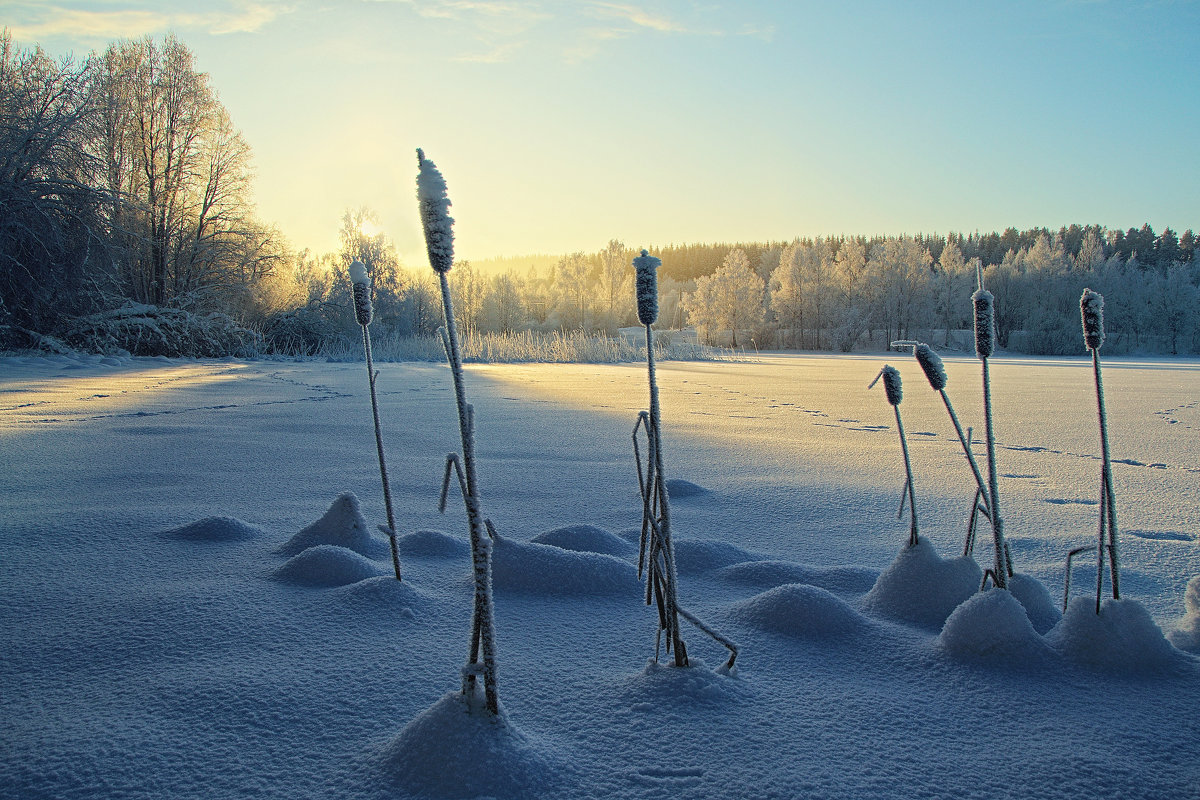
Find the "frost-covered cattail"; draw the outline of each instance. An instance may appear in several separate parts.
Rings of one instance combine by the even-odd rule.
[[[383,445],[375,381],[377,377],[372,360],[371,336],[368,327],[372,320],[373,313],[370,280],[365,265],[355,259],[350,265],[348,271],[352,284],[356,318],[362,328],[363,345],[367,369],[377,451],[387,517],[387,527],[396,579],[401,581],[401,574],[396,536],[396,528],[391,499],[389,482]]]
[[[942,360],[927,343],[918,343],[914,348],[914,355],[933,389],[937,391],[943,390],[947,383],[947,378]]]
[[[914,349],[914,355],[932,388],[939,393],[950,417],[977,484],[977,489],[968,521],[968,528],[963,550],[964,556],[969,556],[973,553],[977,517],[980,511],[987,515],[989,506],[988,491],[966,435],[945,389],[948,381],[943,362],[928,344],[917,342],[893,342],[893,344],[911,344]]]
[[[638,319],[645,325],[651,325],[657,320],[658,312],[658,299],[656,271],[661,264],[661,260],[648,254],[648,251],[643,249],[640,255],[632,261],[636,271],[636,292]]]
[[[461,352],[451,293],[447,274],[453,262],[453,221],[447,212],[450,205],[445,181],[435,165],[418,149],[417,193],[430,265],[438,275],[445,324],[441,331],[454,385],[462,449],[459,475],[469,524],[474,578],[475,597],[469,658],[462,672],[464,695],[470,697],[475,693],[477,676],[482,675],[487,710],[494,715],[499,715],[496,669],[494,611],[492,592],[491,544],[493,537],[489,521],[483,517],[475,455],[475,419],[472,406],[467,402]],[[443,489],[444,497],[453,466],[459,463],[457,457],[452,454],[448,457]]]
[[[991,397],[990,375],[988,359],[994,352],[995,336],[994,296],[983,287],[982,272],[979,268],[977,275],[979,286],[973,297],[976,352],[982,363],[982,370],[988,473],[988,490],[987,495],[989,518],[992,526],[996,561],[992,574],[995,585],[1000,588],[1007,588],[1008,565],[999,505],[997,472],[995,456],[996,448]]]
[[[1089,289],[1085,289],[1080,300],[1082,323],[1086,346],[1092,354],[1102,451],[1102,476],[1097,570],[1096,613],[1100,613],[1106,549],[1109,559],[1112,591],[1114,599],[1119,599],[1119,565],[1116,511],[1105,403],[1099,352],[1104,340],[1103,296]]]
[[[365,265],[355,259],[348,268],[352,286],[356,317],[359,324],[365,327],[371,324],[373,315],[370,280]]]
[[[417,181],[419,206],[430,265],[436,272],[445,273],[452,267],[454,253],[453,244],[453,219],[448,212],[451,203],[448,197],[446,183],[441,173],[433,162],[425,158],[423,150],[417,149],[419,172]]]
[[[902,401],[902,384],[899,372],[893,367],[887,365],[882,368],[881,375],[883,382],[886,396],[889,403],[894,406],[899,406]]]
[[[1087,348],[1094,351],[1101,347],[1105,339],[1103,313],[1103,296],[1089,289],[1085,289],[1080,300],[1083,331]]]
[[[901,378],[898,370],[886,364],[868,388],[874,387],[875,383],[882,379],[887,400],[893,408],[904,461],[906,479],[903,493],[909,503],[910,511],[910,530],[909,547],[916,546],[918,542],[918,526],[915,502],[915,491],[908,447],[899,409],[903,397]],[[901,502],[901,513],[905,502]]]
[[[972,299],[974,306],[974,324],[977,356],[981,358],[988,358],[993,354],[995,338],[994,301],[993,295],[982,287],[973,294]]]

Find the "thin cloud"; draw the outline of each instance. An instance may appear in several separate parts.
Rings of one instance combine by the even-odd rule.
[[[35,41],[57,37],[90,42],[132,37],[168,30],[200,30],[215,35],[257,32],[291,9],[283,5],[257,2],[238,2],[227,8],[200,13],[171,11],[159,7],[142,9],[94,10],[57,5],[43,6],[26,6],[29,21],[9,26],[15,39]]]
[[[631,5],[607,2],[592,2],[591,8],[595,16],[616,18],[627,22],[635,26],[665,33],[678,33],[683,34],[695,32],[685,26],[664,16],[655,15],[639,7]]]

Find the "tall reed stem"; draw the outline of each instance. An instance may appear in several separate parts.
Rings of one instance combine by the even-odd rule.
[[[366,267],[362,262],[354,260],[348,269],[352,284],[352,292],[356,318],[362,329],[363,343],[369,386],[375,437],[387,518],[387,529],[396,580],[401,581],[401,572],[396,538],[397,534],[392,505],[389,480],[384,453],[376,389],[377,373],[373,366],[372,345],[369,326],[373,318],[373,309],[371,297],[371,281]]]
[[[418,199],[430,265],[439,276],[445,325],[442,329],[443,341],[453,378],[460,431],[464,494],[463,498],[468,518],[471,543],[474,585],[474,603],[469,660],[463,671],[462,693],[470,698],[474,694],[477,676],[482,673],[487,710],[495,716],[499,713],[496,673],[495,636],[491,565],[492,539],[490,523],[483,517],[478,485],[474,442],[475,426],[473,409],[466,399],[460,344],[447,274],[453,263],[453,233],[445,182],[437,167],[418,149]],[[451,454],[447,463],[454,463],[455,457]],[[449,467],[446,473],[447,482],[450,475]]]
[[[649,431],[654,435],[649,436],[650,455],[653,460],[656,479],[654,483],[659,507],[659,518],[658,533],[666,572],[664,606],[676,666],[688,666],[686,647],[681,639],[678,618],[677,576],[671,532],[669,495],[663,468],[661,429],[661,415],[654,354],[653,332],[650,324],[645,324],[650,401],[649,415],[650,421]]]
[[[397,536],[388,476],[383,445],[376,390],[376,382],[377,374],[373,368],[371,340],[367,326],[362,326],[364,349],[368,375],[375,436],[387,519],[389,542],[396,580],[401,581],[401,570],[398,551]]]

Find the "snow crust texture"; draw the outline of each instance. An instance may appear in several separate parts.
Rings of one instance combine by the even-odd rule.
[[[743,624],[768,631],[795,636],[820,638],[845,636],[859,632],[867,626],[867,620],[845,601],[825,589],[802,584],[787,584],[767,591],[735,605],[732,612],[732,618]]]
[[[209,517],[163,532],[164,537],[192,541],[231,542],[258,538],[263,535],[262,529],[234,517]]]
[[[597,595],[614,594],[637,597],[640,585],[636,575],[636,568],[628,561],[604,554],[576,551],[534,542],[521,542],[505,537],[497,540],[493,547],[492,575],[494,588],[501,590],[551,595]]]
[[[333,545],[321,544],[303,550],[273,572],[275,578],[284,582],[307,586],[340,586],[378,576],[381,572],[376,563],[350,549]]]
[[[279,548],[278,552],[284,555],[294,556],[306,549],[319,545],[332,545],[350,550],[371,559],[387,552],[388,544],[374,538],[360,510],[358,499],[354,493],[346,492],[339,495],[322,517],[301,530]]]
[[[620,557],[636,555],[637,549],[632,543],[604,529],[590,525],[572,525],[547,531],[533,537],[530,542],[554,546],[568,550],[597,553]]]
[[[1125,359],[1105,374],[1123,525],[1122,599],[1094,612],[1094,558],[1075,563],[1069,612],[1059,619],[1065,552],[1095,542],[1097,446],[1094,415],[1029,414],[1029,408],[1093,407],[1094,387],[1084,359],[991,359],[997,419],[1002,459],[1006,515],[1019,574],[1006,590],[979,591],[978,566],[941,555],[959,553],[974,482],[936,394],[911,391],[904,407],[927,540],[896,553],[909,530],[895,515],[899,474],[891,409],[865,387],[880,366],[875,358],[764,355],[751,364],[663,362],[658,383],[671,419],[671,469],[720,488],[672,507],[682,606],[740,645],[736,672],[722,673],[726,649],[684,621],[691,668],[653,662],[657,609],[646,607],[635,564],[640,517],[625,398],[644,398],[645,364],[470,366],[488,511],[504,536],[494,544],[500,719],[491,722],[457,692],[471,627],[471,567],[461,506],[437,513],[438,480],[454,442],[451,378],[443,365],[380,364],[381,419],[404,422],[387,437],[404,580],[397,581],[376,526],[385,516],[360,364],[66,357],[0,358],[0,436],[5,484],[0,503],[0,799],[113,800],[536,798],[550,800],[986,798],[992,800],[1193,799],[1199,786],[1200,659],[1194,654],[1200,608],[1200,361]],[[956,386],[978,386],[978,360],[946,353],[945,370]],[[906,380],[923,380],[916,362],[896,365]],[[963,424],[978,425],[979,408],[962,403]]]
[[[1180,665],[1184,656],[1168,642],[1160,628],[1141,604],[1132,599],[1108,600],[1103,602],[1100,613],[1096,615],[1094,598],[1075,597],[1070,602],[1061,622],[1045,636],[1049,644],[1068,659],[1095,669],[1117,673],[1136,673],[1157,671]]]
[[[1052,651],[1032,625],[1024,607],[1009,590],[991,589],[973,595],[954,610],[946,621],[937,641],[938,645],[951,654],[960,658],[984,660],[992,663],[1029,665],[1045,659]]]
[[[502,713],[494,718],[457,692],[451,692],[412,720],[382,751],[380,761],[395,787],[419,796],[451,799],[483,797],[512,798],[537,798],[555,789],[561,769],[547,753],[547,748],[532,741]]]
[[[863,600],[863,608],[872,614],[931,627],[940,628],[955,609],[978,591],[982,580],[982,571],[974,560],[966,557],[944,560],[937,553],[928,539],[921,537],[916,545],[904,547],[889,566],[883,571]]]

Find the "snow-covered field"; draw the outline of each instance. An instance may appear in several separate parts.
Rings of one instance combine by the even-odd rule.
[[[956,576],[974,483],[943,406],[909,355],[864,357],[764,356],[753,363],[661,363],[666,476],[672,483],[681,603],[741,646],[735,675],[718,674],[725,650],[685,624],[693,668],[652,665],[656,615],[643,605],[634,564],[641,511],[630,434],[647,397],[645,366],[468,366],[468,393],[476,408],[484,513],[496,523],[495,585],[503,726],[470,716],[454,697],[469,638],[470,569],[462,502],[436,513],[445,454],[459,449],[449,369],[431,364],[379,364],[383,421],[405,581],[395,582],[384,537],[370,531],[385,520],[363,364],[52,358],[0,358],[0,796],[7,798],[246,798],[522,797],[621,798],[1200,798],[1200,658],[1164,641],[1197,651],[1200,583],[1186,608],[1188,580],[1200,574],[1200,361],[1104,361],[1125,596],[1098,620],[1088,610],[1095,583],[1094,555],[1084,555],[1072,578],[1078,613],[1040,635],[1000,592],[977,595],[946,624],[898,620],[931,615],[940,587],[928,584],[899,604],[871,589],[907,541],[908,520],[896,518],[904,471],[893,415],[880,386],[866,390],[885,360],[900,368],[923,544],[917,572]],[[1059,605],[1066,551],[1096,539],[1100,477],[1098,429],[1089,360],[992,359],[1002,509],[1017,571],[1037,578]],[[963,422],[982,432],[979,363],[949,358],[949,393]],[[330,515],[289,549],[285,544],[329,511]],[[990,565],[986,531],[975,556]]]

